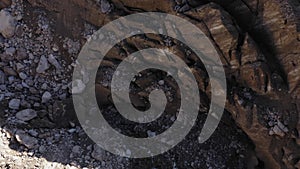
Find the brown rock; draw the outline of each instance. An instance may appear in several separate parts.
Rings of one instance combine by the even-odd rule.
[[[1,0],[0,3],[0,10],[4,8],[6,8],[11,5],[11,0]]]
[[[275,169],[286,168],[299,168],[299,144],[291,136],[293,131],[297,130],[300,132],[299,110],[300,82],[300,54],[299,17],[299,2],[293,0],[289,1],[267,0],[210,0],[212,3],[196,8],[203,3],[193,3],[197,0],[187,0],[188,3],[182,5],[192,4],[185,9],[197,8],[178,15],[191,21],[206,33],[220,54],[223,62],[228,80],[228,87],[229,93],[226,107],[242,130],[246,133],[256,146],[256,154],[260,160],[264,162],[265,168]],[[130,10],[130,6],[141,11],[161,11],[174,14],[172,9],[175,5],[167,1],[155,2],[151,0],[134,1],[128,0],[111,0],[115,8],[107,14],[103,14],[98,6],[91,1],[79,0],[54,1],[38,0],[28,0],[32,5],[46,8],[57,13],[57,22],[71,30],[83,20],[100,27],[106,23],[123,15],[136,12]],[[273,129],[273,136],[269,135],[270,128],[268,118],[274,111],[264,111],[264,107],[272,110],[272,106],[276,108],[281,117],[291,116],[286,133],[280,133],[283,129],[275,125]],[[96,91],[100,103],[110,104],[110,90],[98,84]],[[122,46],[125,55],[144,47],[140,39],[138,44],[130,41]],[[200,73],[196,75],[200,88],[209,95],[210,90],[200,81],[205,81]],[[111,53],[117,60],[121,60],[125,57],[120,56],[120,48]],[[181,58],[186,58],[185,53],[179,53]],[[138,85],[145,84],[147,80],[143,80]],[[112,65],[111,61],[105,65]],[[148,46],[154,46],[150,42]],[[289,112],[287,116],[284,112]],[[149,36],[150,40],[154,38]]]

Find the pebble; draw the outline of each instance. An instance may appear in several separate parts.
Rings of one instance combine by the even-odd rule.
[[[68,130],[69,133],[73,133],[76,132],[76,129],[74,128]]]
[[[0,102],[4,99],[5,95],[4,94],[0,94]]]
[[[157,83],[162,86],[162,84],[163,86],[165,82],[164,81],[164,80],[161,80]]]
[[[15,80],[14,76],[9,76],[8,79],[9,84],[12,84]]]
[[[58,52],[59,50],[59,48],[55,43],[52,48],[52,49],[54,52]]]
[[[34,137],[38,137],[38,132],[32,129],[28,131],[29,134]]]
[[[11,38],[15,33],[16,21],[12,15],[8,12],[4,10],[1,10],[0,13],[0,32],[3,36],[3,37],[7,38]]]
[[[25,73],[21,72],[19,73],[19,77],[23,80],[27,79],[27,75]]]
[[[42,153],[46,152],[46,150],[45,146],[41,145],[39,148],[39,152]]]
[[[35,110],[31,109],[26,109],[21,111],[20,111],[16,114],[16,118],[20,120],[25,121],[25,122],[31,120],[36,117],[37,117],[37,112]]]
[[[39,73],[43,73],[47,70],[48,70],[50,66],[46,57],[45,56],[41,56],[38,66],[36,69],[36,72]]]
[[[7,55],[12,56],[15,54],[16,50],[14,47],[10,47],[6,49],[5,52]]]
[[[52,97],[51,93],[47,91],[42,95],[42,103],[47,103]]]
[[[148,137],[152,137],[156,136],[156,132],[153,132],[149,130],[147,131]]]
[[[80,154],[81,152],[81,147],[79,146],[75,146],[72,148],[72,152],[75,154]]]
[[[17,63],[16,66],[17,71],[20,71],[24,69],[25,67],[23,64],[19,63]]]
[[[9,103],[9,108],[11,109],[18,110],[20,106],[20,99],[12,99]]]
[[[17,50],[17,58],[16,56],[17,60],[21,61],[19,60],[23,60],[27,58],[28,56],[25,49],[23,48],[21,48]]]
[[[19,143],[25,146],[30,149],[34,148],[38,143],[38,140],[35,138],[29,135],[24,131],[22,130],[18,130],[15,135],[16,138]]]
[[[61,66],[54,56],[53,55],[49,55],[49,56],[48,60],[50,64],[51,64],[55,67],[57,71],[60,70],[61,70]]]
[[[101,12],[104,13],[109,13],[112,9],[112,5],[106,0],[101,0],[100,2],[101,8]]]
[[[277,123],[278,127],[283,131],[286,133],[288,132],[288,128],[286,126],[285,127],[283,123],[278,120]]]
[[[274,135],[275,134],[279,136],[284,137],[285,135],[285,133],[277,126],[279,125],[275,125],[273,128]]]

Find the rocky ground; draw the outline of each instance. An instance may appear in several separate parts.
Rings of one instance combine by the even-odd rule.
[[[164,1],[159,4],[149,0],[140,3],[128,0],[100,1],[69,0],[65,1],[23,0],[2,0],[0,4],[0,120],[0,164],[1,168],[149,168],[219,168],[300,168],[299,113],[299,97],[300,91],[299,70],[299,45],[300,40],[298,19],[299,1],[280,1],[273,0],[260,2],[252,0],[223,3],[216,0],[211,3],[207,1]],[[109,99],[109,83],[117,64],[127,55],[144,47],[135,45],[147,39],[146,45],[161,48],[170,48],[182,54],[196,75],[203,98],[203,105],[195,126],[186,139],[170,151],[156,157],[145,159],[129,159],[116,156],[97,147],[86,135],[78,123],[72,107],[71,94],[71,77],[74,66],[78,66],[76,58],[82,46],[100,26],[118,17],[140,11],[162,11],[181,16],[196,24],[210,37],[222,57],[227,77],[229,89],[226,111],[218,128],[210,140],[203,144],[198,143],[197,138],[206,117],[210,90],[206,81],[207,77],[204,69],[189,50],[180,47],[180,43],[174,40],[157,36],[139,36],[120,43],[109,55],[98,72],[96,92],[100,101],[99,104],[108,121],[117,129],[126,134],[142,137],[160,133],[164,128],[168,128],[174,118],[174,114],[167,114],[158,123],[147,126],[134,126],[123,121],[117,114]],[[161,88],[166,91],[169,101],[176,105],[177,101],[171,100],[176,96],[173,82],[159,71],[143,72],[132,87],[133,93],[132,98],[134,106],[143,109],[149,105],[141,96],[146,94],[142,89]],[[75,93],[84,90],[84,83],[90,79],[84,79],[77,84]],[[148,83],[149,77],[154,83]]]

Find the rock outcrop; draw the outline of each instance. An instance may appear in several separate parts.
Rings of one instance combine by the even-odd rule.
[[[63,28],[70,30],[72,36],[76,38],[76,33],[81,29],[83,20],[99,27],[112,20],[128,14],[146,11],[156,11],[176,14],[192,22],[205,32],[215,46],[221,57],[225,70],[228,83],[228,96],[226,108],[231,114],[237,125],[246,133],[256,146],[256,155],[264,164],[265,168],[275,169],[286,168],[291,169],[300,167],[300,114],[300,29],[299,14],[300,6],[299,1],[293,0],[217,0],[199,2],[191,0],[182,2],[146,0],[139,1],[125,0],[112,0],[105,8],[98,3],[92,1],[78,0],[68,0],[64,1],[56,0],[49,1],[45,0],[27,0],[34,6],[43,7],[57,15],[58,30]],[[203,67],[193,67],[201,91],[209,96],[210,90],[205,84],[207,80]],[[123,60],[119,54],[144,48],[131,40],[127,41],[128,46],[122,47],[114,53],[115,60]],[[148,39],[153,39],[146,45],[156,47],[160,45],[149,43],[158,40],[157,37],[147,36]],[[178,46],[174,49],[182,52],[182,58],[185,58],[185,53]],[[177,14],[174,7],[184,13]],[[105,62],[109,65],[115,64],[109,61]]]

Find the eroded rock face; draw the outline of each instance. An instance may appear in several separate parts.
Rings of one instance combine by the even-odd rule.
[[[160,11],[175,14],[174,6],[179,5],[176,9],[184,13],[178,15],[192,22],[210,37],[221,57],[225,70],[229,87],[226,107],[236,122],[256,145],[256,156],[263,162],[265,168],[275,169],[299,167],[300,137],[299,139],[300,125],[299,115],[300,109],[300,67],[299,6],[299,1],[293,0],[282,1],[274,0],[214,0],[198,3],[192,0],[180,2],[145,0],[141,1],[121,0],[112,0],[113,10],[101,11],[101,7],[91,1],[77,0],[70,0],[64,1],[28,0],[33,6],[40,6],[56,13],[58,17],[58,21],[63,23],[64,28],[71,29],[74,36],[77,36],[73,26],[84,20],[99,27],[112,20],[121,16],[139,11]],[[130,53],[135,50],[143,49],[142,43],[138,43],[129,40],[121,49],[114,49],[111,55],[114,60],[121,60],[125,57],[119,53]],[[210,89],[207,85],[207,78],[201,66],[192,68],[198,81],[200,90],[209,96]],[[100,91],[105,91],[105,97],[100,97],[104,103],[109,103],[109,94],[105,88],[99,86]],[[177,47],[170,47],[177,52],[187,62],[186,53]],[[70,16],[79,22],[74,23],[66,17],[59,16]],[[157,47],[151,40],[146,46]],[[147,38],[154,40],[162,40],[149,35]],[[113,66],[113,62],[106,60],[105,64]],[[136,38],[136,42],[143,42],[143,39]],[[63,10],[67,4],[73,7]]]
[[[0,3],[0,10],[7,7],[11,5],[11,0],[1,0]]]

